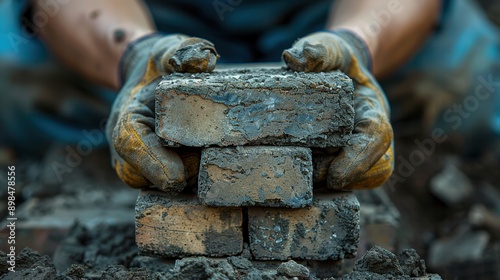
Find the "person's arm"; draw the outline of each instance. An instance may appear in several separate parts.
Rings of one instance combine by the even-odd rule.
[[[440,3],[438,0],[405,1],[392,0],[339,0],[333,7],[330,14],[331,18],[324,31],[313,33],[300,39],[283,52],[283,59],[289,68],[296,71],[313,72],[324,72],[339,70],[345,73],[353,80],[354,118],[354,126],[349,145],[342,148],[338,154],[327,154],[331,161],[323,162],[328,166],[327,187],[334,189],[370,189],[380,186],[388,180],[394,168],[393,132],[390,122],[390,108],[386,96],[375,77],[381,77],[393,71],[418,49],[437,23]],[[373,73],[370,65],[370,61],[373,65]]]
[[[106,124],[106,133],[110,146],[112,164],[120,178],[131,187],[142,188],[154,187],[167,192],[180,192],[191,178],[195,176],[197,166],[190,164],[197,155],[189,152],[178,155],[175,150],[164,147],[164,143],[155,133],[155,88],[164,74],[175,72],[209,72],[214,69],[218,56],[213,44],[208,41],[179,34],[154,34],[154,26],[141,0],[75,0],[59,5],[59,9],[40,30],[41,37],[56,56],[72,69],[91,80],[120,90],[115,100]],[[41,12],[47,0],[34,0],[34,14]]]
[[[337,0],[331,11],[327,29],[347,29],[353,32],[365,41],[372,55],[373,73],[378,78],[388,75],[404,62],[419,48],[435,27],[438,20],[441,2],[437,0],[421,0],[417,1],[395,0]]]
[[[138,38],[155,31],[151,18],[141,1],[137,0],[87,0],[83,1],[70,1],[66,4],[60,4],[56,13],[50,17],[46,25],[38,26],[41,37],[50,50],[64,63],[81,75],[92,81],[115,89],[119,88],[118,65],[121,57],[127,45]],[[44,10],[47,0],[34,0],[33,5],[33,14]]]

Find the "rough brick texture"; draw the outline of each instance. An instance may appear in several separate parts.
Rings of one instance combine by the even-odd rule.
[[[198,185],[198,196],[203,204],[215,206],[258,206],[300,208],[312,204],[312,158],[310,149],[301,147],[246,146],[233,148],[206,148],[202,152]]]
[[[216,71],[210,74],[173,74],[165,77],[156,90],[156,132],[170,146],[177,146],[181,145],[197,147],[208,146],[275,145],[280,146],[335,147],[344,146],[350,138],[354,120],[353,98],[352,94],[353,88],[351,79],[339,72],[319,73],[298,73],[277,68],[270,69],[236,70]]]
[[[250,249],[254,257],[259,260],[285,260],[289,258],[316,260],[339,260],[355,256],[359,240],[359,204],[355,196],[351,193],[340,193],[327,195],[328,194],[315,195],[313,204],[310,208],[296,209],[268,208],[258,207],[248,209],[248,216],[250,244]]]
[[[233,255],[241,253],[243,245],[242,216],[242,209],[235,207],[209,207],[200,205],[195,195],[180,195],[172,197],[159,192],[144,191],[139,195],[136,205],[136,242],[142,254],[161,257],[208,256],[212,257]]]

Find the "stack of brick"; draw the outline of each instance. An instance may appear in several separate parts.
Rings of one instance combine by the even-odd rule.
[[[341,147],[347,144],[353,127],[354,116],[351,79],[339,72],[310,74],[291,72],[280,69],[219,71],[209,74],[174,74],[166,77],[156,89],[156,131],[169,147],[188,146],[202,148],[197,193],[174,196],[154,191],[142,191],[136,205],[136,241],[143,254],[171,258],[194,256],[223,257],[242,254],[246,243],[254,260],[339,260],[356,255],[359,235],[359,203],[352,193],[313,194],[313,162],[311,148]]]

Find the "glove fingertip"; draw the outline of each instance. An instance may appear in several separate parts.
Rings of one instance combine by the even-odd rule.
[[[285,63],[291,70],[298,71],[304,71],[304,65],[294,53],[296,51],[292,48],[290,49],[284,50],[282,54],[282,57]]]

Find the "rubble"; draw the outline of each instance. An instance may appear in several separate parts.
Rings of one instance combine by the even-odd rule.
[[[60,241],[71,229],[73,225],[77,221],[89,228],[93,229],[104,223],[109,225],[134,224],[134,215],[133,211],[138,191],[125,185],[107,163],[109,159],[109,152],[104,149],[96,149],[94,152],[83,158],[78,166],[62,176],[62,180],[58,180],[52,165],[47,164],[37,172],[31,170],[31,173],[36,173],[37,177],[30,177],[30,182],[22,189],[16,189],[17,194],[16,223],[16,248],[30,247],[39,252],[51,255]],[[45,162],[64,162],[67,155],[64,150],[69,146],[57,146],[49,150]],[[9,233],[4,219],[0,233],[0,237],[4,237]],[[7,251],[9,244],[5,242],[0,244],[0,249]],[[40,166],[26,166],[22,168],[28,171]],[[36,192],[37,184],[44,187]],[[27,199],[20,205],[23,197]],[[25,174],[18,174],[22,178]],[[58,195],[51,195],[54,191]],[[50,190],[40,191],[45,188]]]
[[[492,211],[498,215],[500,215],[500,192],[499,188],[496,188],[491,184],[484,182],[475,190],[478,192],[478,203],[488,208]]]
[[[0,279],[17,279],[22,280],[27,279],[38,280],[55,279],[59,280],[66,279],[124,279],[203,280],[217,280],[221,279],[236,280],[267,280],[306,279],[315,280],[320,279],[316,272],[299,262],[291,261],[283,262],[258,262],[239,257],[218,258],[192,257],[167,261],[125,253],[126,249],[122,252],[115,250],[108,253],[109,261],[104,263],[89,262],[85,259],[79,259],[73,258],[74,263],[65,270],[57,269],[48,256],[43,256],[30,249],[24,249],[17,257],[16,266],[16,272],[9,272],[5,261],[7,257],[6,253],[0,252]],[[424,273],[418,278],[405,275],[395,276],[391,266],[383,266],[388,270],[382,270],[383,274],[374,273],[370,269],[374,266],[368,265],[366,271],[355,271],[336,279],[407,279],[418,280],[429,279],[438,280],[440,276]],[[83,240],[78,244],[85,251],[85,241],[91,244],[88,249],[104,247],[107,243],[96,234],[97,239]],[[381,253],[376,257],[385,263],[390,259],[395,259],[388,253]],[[418,262],[406,262],[399,265],[405,271],[405,266],[411,267]],[[117,230],[104,227],[103,229],[121,235]],[[419,259],[418,255],[410,254],[413,260]],[[142,264],[147,262],[151,264],[138,266],[138,258]],[[133,238],[127,236],[128,242],[133,242]],[[367,260],[373,257],[365,256],[361,259]],[[378,252],[382,250],[373,248]],[[380,265],[373,264],[380,268]],[[102,255],[99,251],[97,255]]]
[[[194,280],[198,279],[221,280],[237,280],[234,269],[226,260],[217,260],[209,259],[202,257],[197,258],[186,258],[176,261],[175,266],[170,272],[171,275],[168,276],[167,279],[176,280],[193,279]]]
[[[16,257],[15,268],[15,272],[11,272],[8,270],[7,257],[6,253],[0,252],[0,278],[3,279],[15,280],[34,279],[40,279],[55,280],[57,276],[57,273],[54,265],[48,256],[42,256],[29,248],[24,248]]]
[[[434,242],[429,249],[429,266],[433,268],[438,268],[455,262],[470,261],[476,260],[481,257],[488,244],[490,238],[488,233],[484,231],[474,231],[467,225],[458,229],[454,235],[448,238],[444,238]]]
[[[473,226],[487,230],[493,238],[500,240],[500,215],[497,215],[488,210],[486,207],[480,204],[475,204],[472,208],[469,213],[468,218],[469,223]]]
[[[352,93],[353,89],[352,80],[340,72],[316,73],[299,73],[276,68],[274,69],[236,69],[197,74],[172,74],[163,78],[156,90],[156,132],[160,138],[166,139],[166,145],[175,146],[180,145],[198,147],[218,145],[223,146],[262,145],[322,147],[341,147],[348,143],[354,123],[354,111]]]
[[[500,279],[500,241],[488,246],[480,258],[476,260],[470,260],[459,262],[455,262],[440,268],[437,270],[444,279],[457,279],[455,278],[464,279]]]
[[[418,279],[435,280],[441,280],[441,276],[434,274],[427,274],[425,270],[425,264],[416,253],[413,249],[404,250],[398,257],[389,251],[381,247],[375,246],[368,251],[364,256],[357,260],[353,271],[339,278],[333,278],[331,279],[348,280],[356,280],[360,279],[373,280],[383,280],[387,279],[402,280],[414,280]]]
[[[426,270],[425,261],[422,259],[420,257],[414,249],[405,249],[400,253],[398,257],[398,261],[404,274],[410,276],[414,277],[418,277],[425,276]]]
[[[72,265],[77,264],[85,264],[87,275],[97,275],[108,266],[113,265],[128,265],[132,266],[135,262],[136,267],[144,265],[144,262],[140,262],[141,257],[137,257],[139,252],[135,242],[135,234],[133,222],[121,224],[100,224],[97,228],[92,228],[80,223],[75,223],[69,232],[57,247],[52,257],[56,269],[60,272],[71,270]]]
[[[467,176],[452,162],[448,162],[440,173],[431,179],[430,188],[432,193],[447,204],[451,206],[455,205],[461,202],[470,196],[473,190],[472,184]]]
[[[395,276],[399,276],[404,275],[403,271],[399,263],[397,258],[394,254],[387,250],[381,247],[376,246],[366,253],[361,259],[357,260],[354,267],[354,271],[365,272],[371,272],[379,274],[389,274]]]

